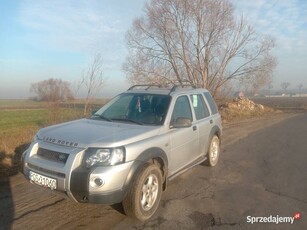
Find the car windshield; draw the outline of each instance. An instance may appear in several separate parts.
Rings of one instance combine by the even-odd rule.
[[[148,125],[163,125],[164,121],[168,108],[171,96],[167,95],[143,94],[128,93],[122,94],[114,98],[108,103],[95,113],[91,118],[94,119],[98,118],[112,122],[114,121]]]

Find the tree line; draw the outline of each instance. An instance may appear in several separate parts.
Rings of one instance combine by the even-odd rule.
[[[58,79],[52,78],[35,83],[31,84],[30,91],[36,95],[33,99],[40,101],[47,101],[52,105],[53,109],[57,107],[60,102],[68,101],[75,99],[75,94],[77,94],[81,87],[84,86],[86,91],[85,101],[84,108],[83,112],[84,116],[88,115],[91,109],[90,105],[95,96],[103,87],[106,79],[103,75],[103,59],[101,54],[97,53],[92,60],[83,74],[81,80],[77,83],[77,87],[76,92],[72,92],[71,85],[69,82]]]

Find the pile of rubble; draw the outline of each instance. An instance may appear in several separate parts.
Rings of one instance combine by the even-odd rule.
[[[233,99],[233,101],[232,102],[228,102],[220,106],[219,105],[219,110],[222,116],[223,122],[227,122],[235,120],[241,120],[245,118],[249,118],[254,117],[261,116],[267,113],[273,112],[274,110],[268,107],[266,107],[260,104],[256,104],[256,103],[243,96],[238,96],[237,98]]]

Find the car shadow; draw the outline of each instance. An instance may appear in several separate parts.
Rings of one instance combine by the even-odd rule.
[[[125,215],[124,209],[123,208],[122,203],[119,203],[111,205],[112,208],[121,214]]]
[[[14,175],[18,174],[21,157],[23,150],[24,152],[29,145],[27,142],[27,144],[23,144],[15,148],[15,154],[10,155],[5,152],[4,151],[0,152],[0,204],[0,222],[1,230],[8,230],[12,229],[12,226],[15,212],[13,196],[11,188],[10,179]]]

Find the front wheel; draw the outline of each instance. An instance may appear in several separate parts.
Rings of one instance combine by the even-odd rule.
[[[216,165],[218,161],[220,152],[220,141],[218,137],[218,136],[215,135],[211,140],[208,153],[208,160],[209,166],[213,166],[212,167]]]
[[[130,216],[142,221],[148,220],[156,211],[158,207],[161,198],[162,190],[162,174],[160,169],[157,165],[146,163],[143,167],[139,172],[132,184],[125,197],[122,204],[126,215]]]

